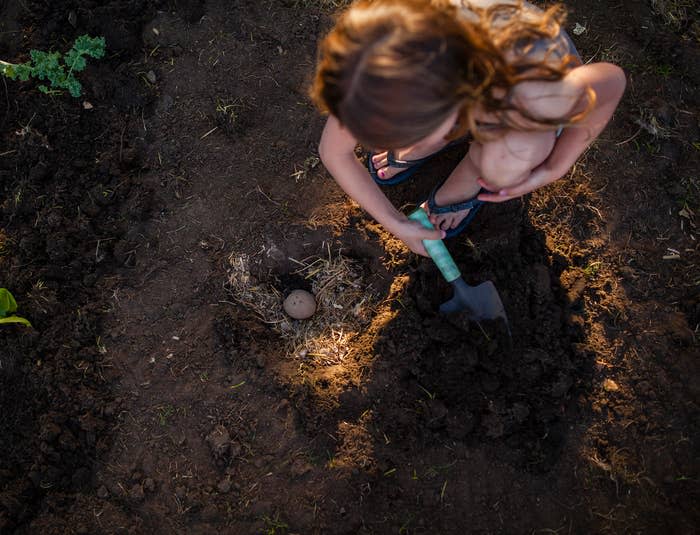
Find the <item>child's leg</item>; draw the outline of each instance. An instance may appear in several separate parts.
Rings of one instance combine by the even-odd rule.
[[[480,177],[496,191],[502,188],[514,185],[526,179],[532,170],[544,161],[551,152],[556,140],[555,131],[529,132],[509,131],[500,138],[483,143],[473,142],[467,155],[457,167],[435,195],[435,201],[438,206],[445,206],[462,202],[476,196],[480,189],[476,179]],[[455,212],[430,216],[433,224],[445,230],[456,227],[470,210]]]

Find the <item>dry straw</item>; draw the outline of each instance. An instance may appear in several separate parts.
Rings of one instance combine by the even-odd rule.
[[[350,352],[353,339],[370,323],[377,297],[369,288],[363,277],[362,270],[358,263],[339,254],[332,256],[329,249],[327,257],[314,256],[299,260],[289,257],[298,268],[292,273],[307,280],[316,299],[317,311],[312,318],[302,321],[290,319],[282,310],[283,294],[268,281],[258,281],[250,272],[251,259],[248,255],[232,253],[229,258],[229,290],[234,300],[251,311],[280,335],[286,343],[287,356],[322,365],[333,365],[342,363]]]

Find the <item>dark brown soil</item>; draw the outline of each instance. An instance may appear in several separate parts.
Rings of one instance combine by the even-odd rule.
[[[108,56],[83,72],[84,97],[42,96],[31,83],[4,81],[0,106],[0,286],[11,290],[33,327],[0,327],[0,533],[495,533],[693,533],[700,524],[698,477],[698,342],[700,278],[696,215],[700,209],[699,40],[696,8],[669,2],[570,2],[569,25],[586,28],[574,37],[585,59],[615,61],[628,73],[628,92],[612,123],[567,178],[524,199],[485,207],[466,235],[447,243],[469,284],[494,280],[509,314],[512,338],[500,322],[471,323],[462,316],[440,317],[435,310],[451,293],[430,260],[413,256],[345,198],[318,162],[316,149],[323,122],[306,97],[318,39],[331,23],[330,2],[278,0],[223,2],[121,0],[56,2],[0,0],[0,59],[23,61],[30,49],[64,49],[83,32],[107,37]],[[284,325],[269,321],[263,299],[314,283],[298,266],[335,259],[353,267],[354,282],[337,290],[365,295],[347,321],[327,326],[340,351],[316,351],[310,337],[292,351]],[[421,170],[414,182],[387,192],[398,205],[415,204],[467,149],[457,147]],[[251,301],[235,283],[240,259],[249,261]],[[317,311],[316,322],[337,312],[332,305]]]

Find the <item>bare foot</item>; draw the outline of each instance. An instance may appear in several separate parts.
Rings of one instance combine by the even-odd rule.
[[[437,207],[446,207],[463,203],[476,197],[481,188],[477,181],[479,173],[468,154],[458,165],[449,177],[439,188],[435,194],[434,202]],[[471,208],[439,214],[431,214],[426,202],[424,206],[429,215],[430,221],[435,227],[445,231],[457,227],[470,212]]]
[[[393,157],[397,160],[419,160],[437,152],[447,145],[448,141],[443,140],[430,146],[426,146],[419,142],[419,143],[406,148],[393,151]],[[372,156],[372,162],[374,167],[377,171],[377,175],[380,180],[388,180],[401,172],[406,170],[406,167],[394,167],[388,164],[388,152],[385,151]]]
[[[407,147],[399,149],[393,151],[395,160],[418,160],[429,156],[440,150],[448,144],[446,137],[455,126],[457,118],[457,111],[455,109],[435,131],[421,140]],[[387,151],[372,155],[372,162],[380,180],[388,180],[407,168],[390,167],[388,160]]]

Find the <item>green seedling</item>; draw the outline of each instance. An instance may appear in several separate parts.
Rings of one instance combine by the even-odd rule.
[[[91,37],[83,34],[76,39],[71,49],[63,55],[59,52],[48,52],[36,50],[30,50],[31,61],[19,64],[8,63],[0,60],[0,73],[13,80],[27,81],[31,78],[49,81],[50,87],[44,84],[38,85],[39,90],[46,94],[59,93],[63,90],[68,90],[71,95],[76,98],[81,96],[82,86],[73,74],[84,70],[87,64],[86,55],[98,59],[103,57],[105,53],[105,37]]]
[[[0,324],[7,323],[19,323],[31,327],[30,321],[22,317],[14,315],[8,315],[14,313],[17,309],[17,304],[12,294],[6,288],[0,288]]]
[[[167,425],[169,418],[176,412],[173,406],[168,405],[164,405],[157,408],[158,416],[159,420],[159,424],[163,427]]]
[[[266,515],[261,518],[265,524],[265,535],[277,535],[278,533],[282,534],[286,533],[289,528],[288,524],[280,520],[279,514],[275,514],[274,519]]]

